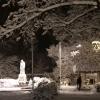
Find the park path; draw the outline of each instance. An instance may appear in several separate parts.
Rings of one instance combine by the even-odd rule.
[[[100,94],[59,94],[56,98],[55,100],[100,100]]]
[[[98,93],[87,91],[80,91],[76,90],[76,87],[74,86],[70,86],[72,87],[65,87],[67,88],[64,87],[58,91],[58,95],[56,96],[54,100],[100,100],[100,93]],[[33,97],[31,91],[27,91],[24,90],[20,91],[5,91],[7,92],[3,91],[0,91],[0,100],[33,100]]]
[[[55,100],[100,100],[100,93],[97,93],[94,89],[90,91],[84,90],[82,90],[78,91],[76,86],[65,86],[67,87],[63,86],[58,90],[58,94]]]
[[[3,90],[1,93],[0,91],[0,100],[33,100],[32,95],[32,93],[28,91],[15,91],[11,92],[10,90],[10,92],[8,91],[4,92]]]

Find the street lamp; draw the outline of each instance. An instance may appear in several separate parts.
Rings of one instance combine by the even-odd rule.
[[[61,68],[62,64],[61,55],[62,57],[61,52],[61,42],[59,42],[59,65],[60,71],[59,69],[60,74],[59,72],[60,76],[60,86],[61,84]]]
[[[34,57],[33,50],[33,38],[31,41],[32,54],[32,92],[34,92],[34,82],[33,81],[34,77],[33,72],[34,74],[33,70],[34,64],[33,66],[34,62],[33,63],[34,60],[33,55]]]
[[[93,50],[97,52],[100,50],[100,41],[94,41],[92,42]]]
[[[77,69],[76,70],[76,65],[74,65],[73,68],[74,75],[76,73]]]
[[[93,41],[92,43],[93,49],[95,52],[99,52],[100,50],[100,41]],[[97,73],[97,79],[99,83],[100,80],[100,72]]]

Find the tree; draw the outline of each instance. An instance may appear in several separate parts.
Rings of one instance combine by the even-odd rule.
[[[82,71],[85,72],[92,72],[99,71],[99,69],[100,63],[99,65],[100,59],[100,52],[96,52],[93,50],[92,43],[90,42],[85,42],[84,44],[83,42],[82,48],[80,50],[80,54],[76,55],[74,58],[74,62],[76,63],[77,67],[78,70],[82,72]]]
[[[100,23],[99,24],[100,11],[98,7],[97,9],[97,1],[91,0],[87,1],[83,0],[34,0],[34,3],[33,0],[5,0],[1,0],[0,5],[0,15],[2,15],[3,9],[9,10],[9,12],[0,27],[0,52],[2,51],[5,55],[6,53],[13,54],[19,56],[20,54],[20,58],[23,57],[30,62],[31,62],[31,40],[33,40],[34,47],[34,51],[36,55],[35,57],[36,66],[40,66],[41,59],[48,63],[46,63],[41,67],[49,66],[48,62],[51,63],[48,61],[52,61],[50,57],[48,57],[48,53],[47,50],[51,45],[55,45],[60,41],[64,42],[67,45],[65,46],[72,45],[77,42],[84,41],[89,39],[93,40],[100,37],[100,27],[99,29]],[[30,66],[31,68],[31,64],[28,63],[28,67]],[[11,10],[12,6],[14,7],[12,8],[18,8]],[[12,1],[14,1],[14,5],[12,5]],[[37,59],[38,56],[40,60]],[[1,20],[3,17],[0,18]],[[53,64],[49,65],[52,66],[52,65]]]

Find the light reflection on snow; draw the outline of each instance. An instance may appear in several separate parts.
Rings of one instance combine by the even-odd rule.
[[[0,91],[12,91],[21,90],[21,88],[19,86],[18,88],[19,84],[17,79],[0,79]]]
[[[23,87],[20,86],[18,79],[12,79],[8,78],[10,79],[0,79],[0,91],[15,91],[18,90],[16,91],[21,90],[23,89]],[[47,82],[48,83],[53,82],[51,80],[45,77],[39,78],[41,77],[34,77],[33,80],[34,84],[33,85],[34,85],[34,89],[38,87],[40,83]],[[32,89],[32,79],[30,79],[27,85],[26,83],[26,86],[24,88],[28,87],[27,88],[27,90],[31,90]]]
[[[19,85],[18,80],[16,79],[0,79],[0,88],[5,87],[15,87]]]

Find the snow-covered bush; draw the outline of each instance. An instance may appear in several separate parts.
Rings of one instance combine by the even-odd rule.
[[[53,81],[48,80],[50,79],[44,78],[39,79],[42,81],[38,84],[38,87],[34,89],[33,96],[34,100],[53,100],[57,93],[57,87],[55,82]]]

